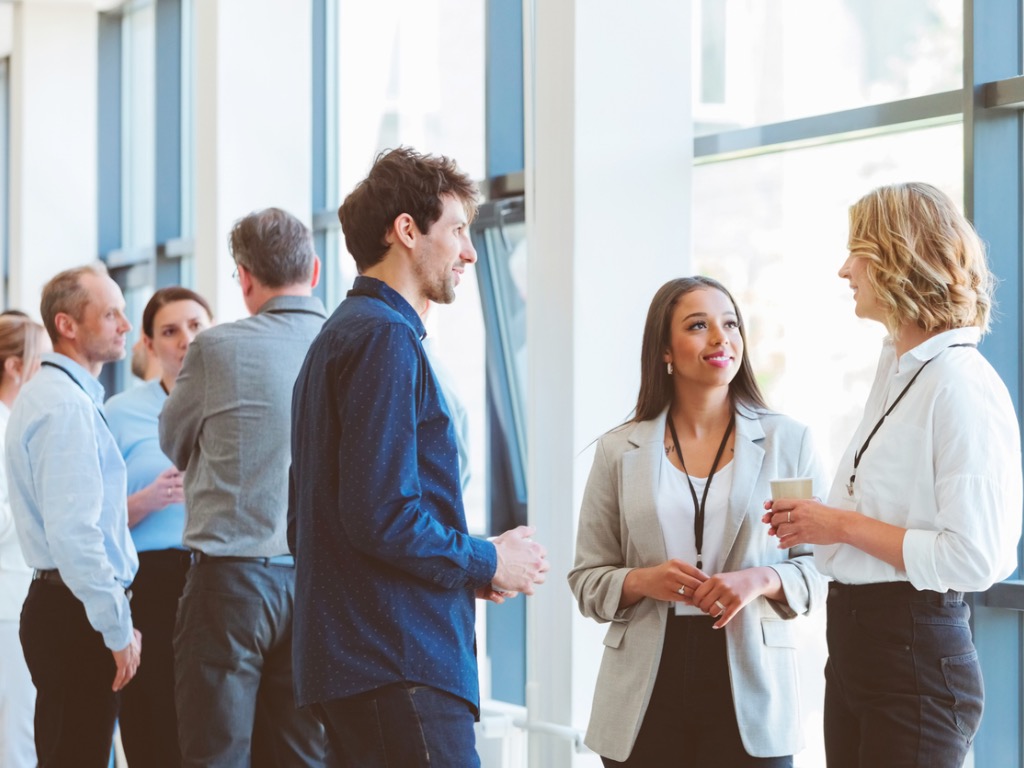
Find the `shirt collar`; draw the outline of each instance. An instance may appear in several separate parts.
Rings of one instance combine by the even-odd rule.
[[[256,314],[278,311],[291,312],[304,312],[318,315],[326,319],[326,310],[319,298],[312,296],[303,296],[284,295],[271,297],[259,308]]]
[[[41,355],[41,361],[57,366],[65,371],[86,393],[96,404],[102,405],[105,391],[103,386],[91,373],[71,358],[62,354],[54,352],[46,352]]]
[[[421,341],[426,337],[426,330],[421,318],[412,306],[406,301],[404,297],[384,282],[377,279],[365,276],[357,276],[347,296],[368,296],[382,301],[399,313],[412,328]]]
[[[914,367],[926,363],[949,347],[959,344],[978,344],[981,337],[981,330],[975,326],[951,329],[940,333],[928,339],[905,353],[898,361],[898,370],[903,371],[910,367]],[[894,348],[895,344],[891,337],[886,337],[884,343],[891,348]]]

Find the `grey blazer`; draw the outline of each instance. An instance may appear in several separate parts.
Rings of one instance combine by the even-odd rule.
[[[575,564],[568,577],[582,613],[600,622],[610,622],[585,743],[599,754],[624,762],[633,749],[658,672],[670,603],[646,598],[622,611],[618,609],[624,578],[631,568],[655,566],[668,559],[655,504],[662,460],[666,412],[658,418],[614,429],[599,440],[581,508]],[[780,551],[761,520],[763,500],[770,498],[770,478],[813,476],[815,494],[823,498],[827,488],[806,427],[781,414],[740,411],[737,417],[733,474],[724,544],[725,572],[767,564],[777,571],[784,587],[785,603],[756,598],[725,627],[730,677],[739,728],[746,751],[757,758],[793,754],[803,748],[796,662],[796,635],[791,620],[824,604],[827,581],[815,568],[809,546]]]

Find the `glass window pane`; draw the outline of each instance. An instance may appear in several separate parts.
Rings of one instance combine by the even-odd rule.
[[[962,125],[957,124],[696,167],[694,171],[694,269],[720,279],[734,294],[745,316],[751,356],[769,404],[815,427],[826,461],[837,462],[859,420],[884,331],[877,323],[856,319],[847,283],[836,275],[846,256],[848,206],[876,185],[919,179],[936,185],[962,201]]]
[[[153,245],[155,238],[155,127],[155,4],[149,4],[128,9],[123,20],[123,61],[122,154],[123,184],[122,189],[123,219],[122,248],[129,249]]]
[[[484,112],[484,3],[466,3],[459,0],[379,0],[371,3],[354,0],[339,0],[337,19],[338,76],[337,81],[339,191],[342,198],[365,176],[376,153],[403,143],[423,152],[450,155],[473,179],[485,178]],[[354,266],[347,258],[341,268],[348,283],[354,276]]]
[[[861,195],[882,184],[915,179],[932,183],[962,201],[962,127],[958,124],[695,167],[694,176],[694,270],[720,279],[733,294],[745,319],[749,354],[769,405],[811,426],[828,473],[833,471],[860,419],[873,376],[884,331],[878,323],[855,318],[849,284],[836,274],[847,255],[848,209]],[[822,611],[817,618],[801,624],[807,651],[801,658],[802,697],[808,746],[796,759],[796,767],[824,765],[821,724],[825,649]]]
[[[698,135],[809,116],[962,88],[962,0],[811,0],[702,0],[695,2],[693,88],[695,129]]]
[[[522,199],[495,202],[483,210],[474,225],[474,233],[480,258],[479,271],[485,285],[482,294],[489,305],[487,316],[495,326],[489,329],[493,349],[499,351],[500,361],[492,357],[490,364],[500,366],[499,380],[507,387],[507,391],[495,393],[495,413],[510,444],[513,478],[518,502],[525,503],[527,498],[526,479],[527,446],[526,427],[527,342],[526,333],[527,261],[526,227]]]

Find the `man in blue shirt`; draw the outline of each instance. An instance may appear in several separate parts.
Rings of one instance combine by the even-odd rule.
[[[347,197],[338,214],[361,276],[311,346],[293,394],[290,538],[297,564],[294,660],[298,705],[310,706],[325,726],[329,743],[342,766],[478,766],[473,727],[479,704],[474,628],[475,596],[499,602],[518,591],[531,594],[548,569],[544,548],[531,540],[532,528],[520,527],[488,542],[468,536],[463,508],[456,443],[450,413],[422,345],[425,332],[420,316],[428,301],[451,303],[463,270],[477,259],[467,230],[476,205],[476,186],[449,160],[402,148],[380,155],[367,178]]]
[[[118,285],[99,267],[85,267],[60,273],[43,287],[41,314],[55,351],[43,355],[41,371],[24,386],[13,407],[5,441],[11,506],[25,560],[35,571],[21,619],[21,640],[36,692],[35,738],[40,766],[107,766],[120,691],[133,678],[140,662],[142,636],[133,628],[128,591],[139,561],[127,530],[126,467],[102,412],[103,388],[96,379],[104,363],[123,359],[129,324],[124,314],[125,302]]]

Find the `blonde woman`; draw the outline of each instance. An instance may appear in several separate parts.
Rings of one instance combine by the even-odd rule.
[[[976,347],[989,323],[992,281],[980,239],[949,197],[928,184],[906,183],[875,189],[850,209],[849,256],[838,273],[853,288],[856,315],[882,323],[888,331],[862,422],[841,462],[827,502],[776,500],[765,517],[783,548],[814,543],[817,566],[834,580],[827,603],[829,661],[826,668],[825,737],[828,768],[923,766],[960,768],[979,725],[983,706],[982,678],[962,593],[983,590],[1013,573],[1021,527],[1022,483],[1019,426],[1007,388]]]
[[[36,764],[33,723],[35,692],[19,640],[19,617],[33,573],[24,562],[14,526],[9,502],[3,443],[0,439],[0,768],[17,768]],[[11,408],[23,384],[39,370],[41,352],[50,350],[51,346],[43,326],[20,314],[5,314],[0,317],[0,434],[6,431]]]

